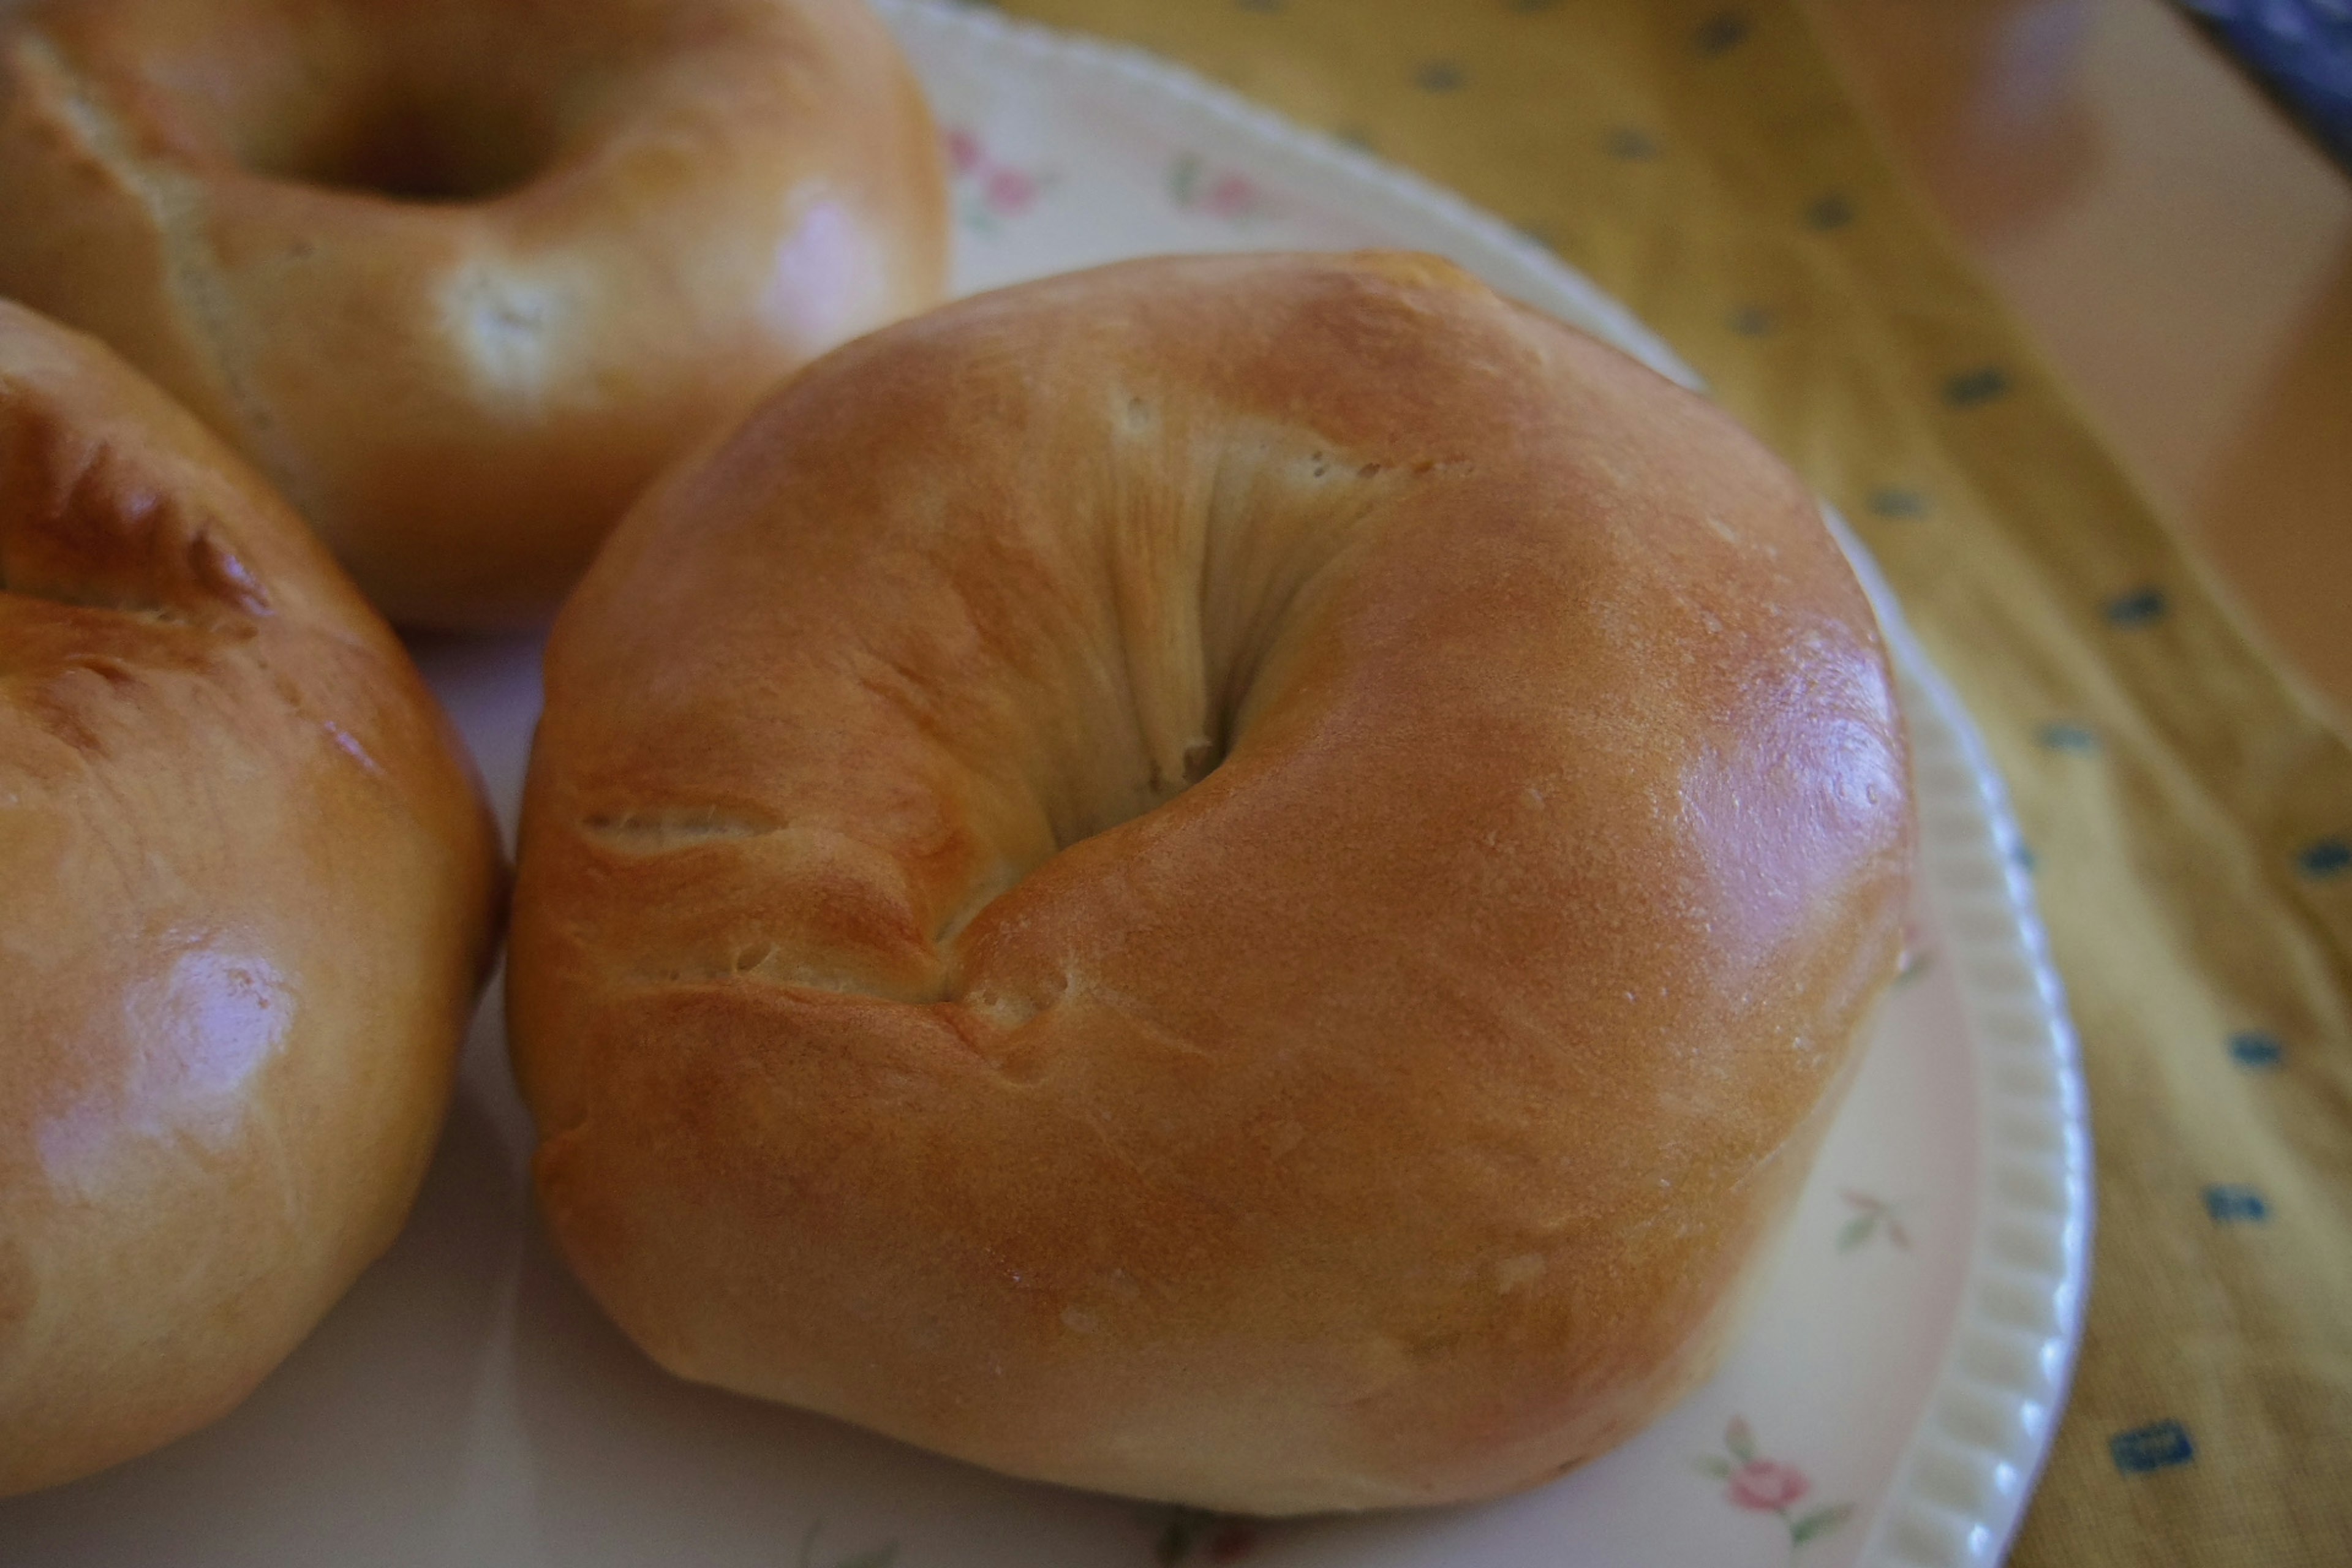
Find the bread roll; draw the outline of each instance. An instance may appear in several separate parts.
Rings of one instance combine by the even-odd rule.
[[[453,734],[399,645],[287,506],[198,424],[98,344],[0,302],[0,1496],[65,1481],[156,1447],[224,1414],[275,1366],[394,1236],[425,1170],[446,1105],[456,1054],[490,954],[501,872],[491,825]]]
[[[634,495],[678,448],[733,420],[775,379],[831,345],[939,298],[947,261],[945,180],[936,134],[910,71],[863,0],[25,0],[0,12],[0,291],[106,340],[246,453],[321,532],[375,603],[396,622],[495,626],[550,612]]]
[[[837,350],[772,395],[724,446],[633,511],[557,623],[527,793],[509,986],[515,1064],[541,1131],[537,1191],[565,1257],[621,1327],[677,1374],[832,1415],[1012,1474],[1223,1510],[1274,1514],[1469,1500],[1541,1481],[1627,1437],[1708,1373],[1766,1264],[1898,958],[1914,842],[1904,735],[1873,614],[1802,484],[1707,403],[1428,257],[1370,254],[1139,260],[976,297]]]

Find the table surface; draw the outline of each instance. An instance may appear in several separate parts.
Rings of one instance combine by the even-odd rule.
[[[2163,0],[1809,0],[1815,21],[1895,154],[2080,395],[2090,416],[2275,648],[2346,719],[2352,711],[2352,180],[2330,163]]]

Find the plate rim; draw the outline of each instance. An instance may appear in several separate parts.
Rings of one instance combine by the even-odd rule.
[[[2095,1219],[2090,1131],[2078,1043],[2035,901],[2008,791],[1963,703],[1927,655],[1874,559],[1832,507],[1822,510],[1871,601],[1896,668],[1912,741],[1915,793],[1920,806],[1922,878],[1954,961],[1978,1096],[1976,1223],[1953,1320],[1923,1411],[1880,1498],[1856,1561],[1871,1568],[1990,1568],[2005,1556],[2049,1453],[2080,1352]],[[1206,125],[1290,165],[1290,173],[1444,237],[1444,251],[1509,294],[1569,300],[1602,338],[1668,378],[1705,394],[1706,384],[1629,309],[1565,261],[1458,194],[1330,136],[1305,129],[1267,107],[1146,50],[1004,16],[977,0],[870,0],[894,29],[929,29],[1031,68],[1120,80],[1199,116]]]

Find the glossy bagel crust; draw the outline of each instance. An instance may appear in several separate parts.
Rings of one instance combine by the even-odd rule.
[[[65,1481],[154,1447],[216,1417],[246,1395],[394,1237],[422,1177],[444,1111],[457,1050],[490,954],[501,873],[492,826],[451,731],[401,647],[298,518],[220,442],[99,343],[0,302],[0,1496]]]
[[[938,299],[948,244],[941,153],[921,95],[890,37],[859,0],[23,0],[0,14],[0,291],[106,340],[244,451],[320,531],[375,603],[396,622],[443,625],[503,624],[550,611],[638,489],[680,448],[732,421],[774,380],[832,345]]]
[[[1904,738],[1874,616],[1802,485],[1706,402],[1430,258],[1371,254],[1140,260],[977,297],[842,348],[779,390],[706,462],[670,477],[631,513],[557,623],[527,796],[509,982],[515,1061],[541,1133],[536,1183],[561,1247],[621,1326],[681,1375],[822,1411],[1014,1474],[1221,1509],[1276,1513],[1464,1500],[1540,1481],[1626,1437],[1708,1371],[1795,1197],[1899,949],[1914,841]]]

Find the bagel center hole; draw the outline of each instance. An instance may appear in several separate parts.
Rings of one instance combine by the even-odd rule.
[[[278,116],[245,138],[239,160],[247,170],[271,178],[417,204],[463,204],[491,200],[531,184],[554,161],[554,133],[533,106],[472,95],[387,87],[346,102],[301,104],[310,112]]]
[[[1223,750],[1218,742],[1203,734],[1187,742],[1173,772],[1159,763],[1152,763],[1139,801],[1120,802],[1103,821],[1087,824],[1069,842],[1095,836],[1170,801],[1206,778],[1223,761]],[[1067,847],[1067,841],[1057,847]]]
[[[1139,782],[1130,773],[1115,791],[1083,798],[1067,809],[1049,813],[1053,841],[1045,855],[1036,857],[1007,856],[989,863],[931,932],[934,946],[950,944],[991,904],[1021,882],[1052,857],[1160,808],[1211,775],[1226,759],[1226,744],[1205,734],[1188,742],[1173,774],[1162,763],[1153,763]]]

